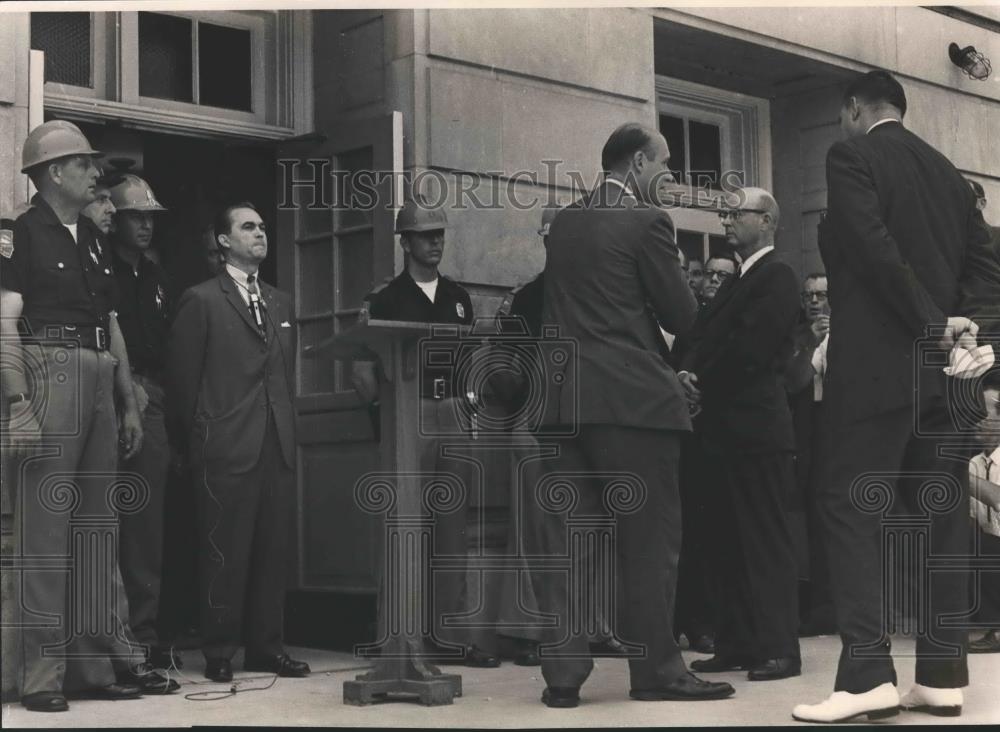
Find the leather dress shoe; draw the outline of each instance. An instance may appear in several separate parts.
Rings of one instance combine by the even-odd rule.
[[[514,664],[520,666],[540,666],[540,660],[537,644],[532,643],[521,646],[515,654],[513,660]]]
[[[990,629],[979,639],[970,641],[968,647],[968,653],[996,653],[1000,652],[1000,630],[994,629]]]
[[[702,673],[718,673],[736,670],[747,670],[752,667],[752,663],[749,659],[732,657],[732,658],[716,654],[708,659],[697,659],[692,661],[690,665],[692,670]]]
[[[286,653],[268,658],[246,657],[244,664],[244,671],[261,671],[275,673],[280,677],[291,678],[303,678],[309,675],[311,670],[307,663],[291,659]]]
[[[801,659],[793,657],[770,659],[752,667],[748,673],[748,680],[753,681],[765,681],[783,679],[801,675]]]
[[[615,638],[609,638],[598,641],[589,642],[589,648],[591,656],[596,657],[630,657],[629,649]]]
[[[543,692],[541,699],[544,704],[551,708],[576,708],[579,704],[579,689],[572,687],[547,687]]]
[[[205,677],[215,682],[222,683],[227,683],[233,681],[233,673],[230,660],[226,659],[212,659],[206,661],[206,667],[204,673]]]
[[[868,720],[885,719],[899,714],[900,698],[895,686],[889,681],[871,690],[857,694],[844,691],[836,691],[823,701],[816,704],[800,704],[795,706],[791,716],[798,721],[828,723],[842,723],[864,714]]]
[[[164,695],[173,693],[180,689],[180,683],[154,668],[149,662],[138,665],[126,672],[118,674],[118,682],[138,687],[143,695]]]
[[[713,655],[715,652],[714,640],[712,636],[707,634],[703,634],[688,638],[688,644],[689,650],[704,654]]]
[[[457,655],[454,648],[448,648],[428,643],[425,650],[429,655],[427,659],[434,663],[442,665],[462,665],[475,668],[495,668],[501,665],[500,658],[474,645],[461,646],[462,655]]]
[[[734,694],[735,690],[733,686],[724,682],[707,682],[688,672],[682,676],[670,683],[663,686],[647,689],[630,689],[630,697],[635,700],[644,701],[692,701],[724,699]]]
[[[946,688],[928,687],[915,683],[911,690],[901,697],[900,706],[907,711],[921,712],[941,717],[957,717],[961,715],[963,703],[963,694],[961,688]]]
[[[58,692],[37,692],[23,696],[20,701],[23,706],[30,711],[45,712],[64,712],[69,710],[69,705],[64,695]]]
[[[139,686],[135,684],[116,682],[105,686],[96,688],[85,694],[87,697],[92,698],[108,700],[129,700],[141,698],[142,692]]]

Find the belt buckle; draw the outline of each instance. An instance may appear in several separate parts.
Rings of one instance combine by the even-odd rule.
[[[95,332],[97,349],[103,351],[108,350],[109,346],[107,333],[106,329],[100,326],[95,327]]]
[[[445,378],[434,378],[433,387],[433,398],[437,400],[441,400],[445,398]]]

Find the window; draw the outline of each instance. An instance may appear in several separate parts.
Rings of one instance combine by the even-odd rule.
[[[33,47],[46,51],[45,109],[51,113],[85,121],[127,119],[132,127],[161,132],[280,140],[311,123],[311,102],[305,90],[311,89],[312,33],[309,15],[298,11],[240,11],[30,13]]]
[[[90,13],[72,12],[55,13],[31,13],[31,49],[45,51],[45,77],[47,81],[79,87],[93,88],[93,40],[92,17]]]
[[[676,180],[683,184],[719,190],[722,176],[722,133],[719,125],[665,114],[659,116],[659,127],[667,142],[671,153],[671,170]]]

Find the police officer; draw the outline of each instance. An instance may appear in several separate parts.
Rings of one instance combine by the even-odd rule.
[[[397,217],[396,228],[406,259],[404,270],[390,282],[375,289],[365,297],[364,304],[372,318],[415,322],[470,325],[473,321],[473,306],[468,292],[457,283],[441,274],[438,268],[443,256],[447,218],[443,209],[431,207],[420,195],[405,201]],[[421,364],[421,418],[427,422],[419,434],[449,432],[457,435],[455,416],[463,411],[453,401],[464,397],[463,390],[454,378],[456,370],[453,366],[432,366]],[[438,615],[433,625],[436,638],[445,638],[438,621],[443,614],[463,612],[464,574],[459,572],[444,572],[436,578],[434,607]],[[435,553],[466,555],[466,511],[461,510],[436,517]],[[449,461],[439,455],[439,440],[421,437],[421,472],[449,472],[467,474],[458,461]],[[375,402],[378,394],[378,380],[374,363],[355,362],[352,372],[354,384],[360,396],[368,402]],[[474,667],[495,667],[501,664],[497,657],[475,646],[454,641],[464,646],[463,664]],[[434,659],[445,664],[453,652],[437,646],[433,639],[426,640],[429,653],[441,652],[442,657]]]
[[[21,573],[21,606],[25,611],[21,626],[22,668],[18,679],[22,705],[33,711],[65,711],[68,707],[64,692],[85,692],[112,699],[138,698],[140,687],[118,683],[110,657],[130,654],[121,644],[120,619],[109,618],[116,607],[68,595],[69,584],[97,599],[114,587],[113,566],[86,545],[70,544],[79,528],[73,517],[107,516],[119,449],[129,458],[141,449],[142,427],[133,392],[127,356],[115,313],[116,288],[108,252],[99,245],[96,229],[80,212],[94,200],[98,171],[92,159],[98,155],[75,124],[53,120],[34,129],[23,144],[22,167],[38,190],[31,209],[17,219],[10,233],[2,238],[0,278],[0,324],[6,356],[1,369],[3,396],[10,408],[9,446],[12,456],[30,458],[23,463],[16,515],[20,556],[65,559],[71,563],[70,577],[64,572],[27,566]],[[44,613],[57,622],[39,622],[28,613]],[[121,428],[116,427],[115,395],[121,404]],[[57,484],[50,479],[57,475],[68,476]]]
[[[141,450],[130,459],[121,463],[121,470],[141,475],[149,488],[149,500],[141,511],[122,516],[119,537],[121,569],[129,604],[131,626],[137,640],[148,648],[150,660],[156,665],[171,666],[172,660],[159,646],[157,623],[163,555],[164,498],[170,455],[165,422],[163,372],[172,301],[171,287],[163,269],[148,256],[154,231],[154,215],[166,210],[157,200],[149,184],[137,175],[126,173],[110,191],[111,203],[116,210],[114,230],[111,237],[116,278],[120,295],[118,318],[127,347],[133,380],[144,404],[143,419],[144,442]]]

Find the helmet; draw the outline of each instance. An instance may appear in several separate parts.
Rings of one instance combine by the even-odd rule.
[[[548,235],[551,224],[561,209],[557,208],[550,208],[552,207],[543,209],[543,212],[541,222],[541,226],[538,231],[539,235],[544,237]]]
[[[448,225],[446,213],[442,208],[431,208],[422,194],[405,201],[397,216],[396,223],[396,233],[413,232],[420,232],[446,229]]]
[[[91,147],[89,142],[80,129],[72,123],[64,120],[52,120],[36,127],[28,135],[22,148],[22,174],[40,164],[73,155],[83,155],[98,156],[102,154]]]
[[[145,212],[164,211],[168,210],[158,202],[151,188],[146,181],[134,174],[126,173],[118,184],[111,188],[111,199],[113,204],[118,211],[132,210]]]

